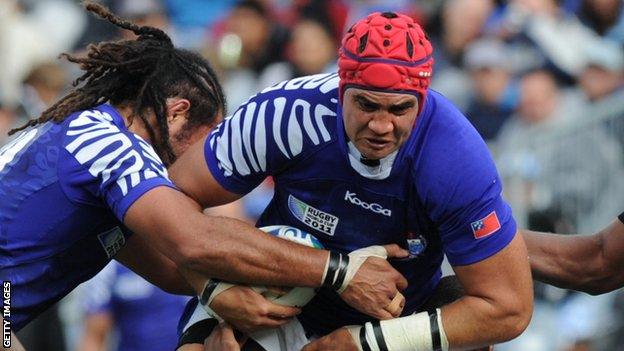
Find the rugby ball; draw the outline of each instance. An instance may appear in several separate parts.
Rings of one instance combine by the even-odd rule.
[[[298,287],[282,289],[272,289],[261,286],[252,286],[252,289],[261,294],[267,299],[277,304],[296,307],[302,307],[310,301],[314,296],[316,292],[314,288],[306,287]],[[293,227],[282,225],[275,225],[258,228],[264,231],[279,238],[291,241],[303,245],[323,250],[323,246],[318,239],[309,233]]]

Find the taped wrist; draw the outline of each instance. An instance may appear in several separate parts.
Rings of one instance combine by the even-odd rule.
[[[344,292],[355,275],[367,258],[371,257],[378,257],[384,259],[388,258],[386,250],[383,246],[371,246],[353,251],[347,255],[331,251],[326,264],[321,286],[331,288],[340,294]]]
[[[345,282],[346,277],[349,264],[349,256],[341,254],[336,252],[330,251],[330,253],[326,265],[322,280],[322,287],[326,287],[335,290],[337,290],[341,288]]]
[[[236,285],[228,283],[222,281],[218,279],[209,279],[205,284],[201,294],[198,298],[199,298],[199,302],[208,314],[216,319],[220,322],[224,321],[215,311],[210,308],[210,305],[216,296],[230,288]]]
[[[363,351],[448,351],[449,346],[447,338],[442,325],[440,309],[430,312],[424,312],[404,317],[389,320],[368,322],[362,327],[347,327],[359,349]]]

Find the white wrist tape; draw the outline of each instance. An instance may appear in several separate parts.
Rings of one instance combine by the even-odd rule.
[[[389,320],[370,322],[366,323],[364,327],[347,327],[359,349],[365,351],[448,351],[449,347],[448,341],[442,325],[440,309],[436,309],[435,313],[431,314],[424,312],[404,317]]]
[[[348,256],[331,252],[326,265],[323,277],[323,281],[322,286],[331,287],[340,294],[345,290],[361,266],[368,257],[378,257],[383,259],[387,259],[387,252],[383,246],[372,246],[356,250],[348,254]]]
[[[202,293],[198,298],[200,303],[205,311],[211,316],[219,321],[220,323],[224,321],[215,311],[210,308],[210,305],[216,296],[232,287],[236,285],[216,280],[209,279],[205,284]]]

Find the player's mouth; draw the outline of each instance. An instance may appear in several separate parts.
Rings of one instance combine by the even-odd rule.
[[[390,141],[382,139],[372,138],[365,138],[366,142],[371,149],[376,150],[381,150],[385,148],[389,145],[390,145]]]

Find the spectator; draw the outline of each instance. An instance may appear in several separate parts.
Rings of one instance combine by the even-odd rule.
[[[229,106],[236,107],[243,103],[250,96],[254,94],[260,89],[259,82],[259,76],[269,64],[284,60],[285,49],[290,36],[288,30],[280,24],[273,22],[268,9],[258,0],[244,0],[237,3],[232,10],[224,20],[222,33],[220,33],[218,58],[221,65],[228,70],[224,77],[223,84]]]
[[[621,91],[624,86],[624,53],[622,50],[622,46],[611,41],[605,40],[596,45],[588,48],[587,53],[588,57],[586,66],[581,73],[579,79],[579,84],[587,99],[592,102],[597,102],[609,96],[613,95],[616,91]]]
[[[323,20],[312,18],[302,18],[292,27],[291,40],[289,46],[289,60],[283,62],[275,63],[267,67],[260,76],[259,83],[260,86],[270,86],[281,81],[291,79],[297,77],[322,73],[327,73],[337,70],[335,65],[336,59],[337,44],[334,40],[332,33],[332,29]]]
[[[29,73],[24,80],[22,87],[22,95],[20,101],[19,113],[25,118],[29,119],[39,116],[44,110],[52,105],[60,96],[63,91],[69,84],[67,74],[61,66],[55,62],[48,62],[35,66]]]
[[[496,39],[481,39],[469,45],[464,60],[465,66],[469,72],[473,87],[471,99],[466,112],[467,117],[486,141],[495,139],[502,125],[512,114],[517,104],[518,98],[518,83],[513,79],[509,58],[504,44]]]
[[[602,37],[624,44],[624,3],[620,0],[583,0],[578,15],[585,25],[592,29],[596,33]]]
[[[508,194],[514,210],[528,209],[535,211],[548,211],[558,213],[563,217],[558,220],[567,220],[573,224],[572,231],[590,231],[588,227],[583,227],[580,216],[582,213],[582,219],[600,223],[606,222],[614,215],[609,208],[619,207],[606,199],[614,198],[608,194],[621,193],[623,184],[619,181],[623,175],[621,150],[617,142],[600,127],[575,130],[568,128],[573,124],[582,122],[586,106],[566,93],[560,91],[552,74],[542,70],[527,74],[521,81],[520,102],[517,115],[513,116],[502,128],[497,141],[499,168],[507,182],[516,186],[520,178],[525,185],[524,190],[516,194]]]
[[[461,109],[465,110],[468,104],[470,85],[470,78],[462,69],[464,51],[469,44],[480,36],[487,19],[495,8],[493,0],[452,0],[444,3],[441,14],[441,27],[437,37],[433,37],[434,53],[437,69],[434,73],[432,85],[435,90],[441,91]]]

